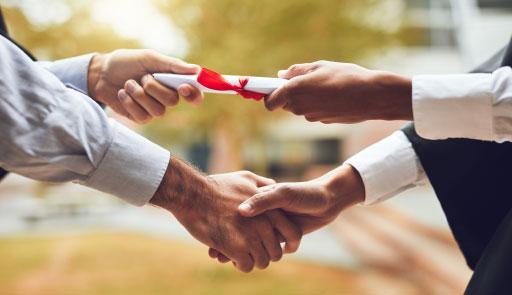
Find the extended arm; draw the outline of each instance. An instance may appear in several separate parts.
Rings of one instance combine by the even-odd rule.
[[[418,135],[430,139],[466,138],[501,142],[512,140],[512,68],[502,67],[491,73],[479,73],[452,75],[418,75],[412,79],[388,72],[367,70],[356,65],[331,62],[316,62],[316,63],[296,65],[278,75],[291,81],[266,98],[266,106],[271,110],[281,107],[295,114],[304,116],[308,121],[320,121],[324,123],[354,123],[369,120],[414,120]]]
[[[9,170],[34,179],[55,182],[66,182],[73,181],[117,196],[135,205],[143,205],[149,202],[168,210],[200,241],[225,253],[235,262],[240,270],[249,271],[255,266],[261,268],[267,267],[270,260],[279,260],[282,254],[275,231],[280,232],[293,251],[297,249],[302,233],[279,211],[270,212],[265,216],[253,219],[241,218],[236,211],[238,204],[256,192],[258,186],[269,185],[272,181],[247,172],[206,177],[185,163],[175,158],[171,159],[168,151],[154,144],[105,116],[103,110],[91,99],[81,93],[65,87],[59,79],[30,60],[17,48],[4,38],[0,38],[0,94],[0,127],[2,138],[0,145],[0,166]]]
[[[3,78],[0,82],[0,124],[2,132],[2,141],[0,145],[0,165],[6,169],[35,179],[54,182],[74,181],[117,196],[133,204],[140,205],[147,203],[156,190],[166,169],[170,153],[106,117],[102,109],[92,100],[81,93],[65,87],[56,77],[33,62],[13,44],[2,37],[0,41],[0,71]]]
[[[178,102],[180,95],[193,104],[200,104],[203,98],[201,92],[192,86],[185,84],[175,89],[168,88],[158,82],[151,74],[157,72],[163,72],[185,74],[194,74],[200,69],[198,65],[189,64],[177,59],[164,55],[152,50],[117,50],[106,54],[91,54],[59,60],[54,62],[38,62],[38,64],[58,77],[63,83],[79,90],[89,96],[102,105],[109,107],[119,114],[138,123],[146,123],[152,118],[164,116],[167,107],[175,106]]]

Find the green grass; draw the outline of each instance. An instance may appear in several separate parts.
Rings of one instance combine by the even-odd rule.
[[[96,234],[60,236],[39,238],[22,238],[0,239],[0,294],[74,294],[147,294],[212,295],[235,294],[254,295],[285,294],[301,295],[330,294],[359,294],[358,289],[355,283],[357,274],[339,269],[292,261],[284,261],[272,265],[266,270],[246,274],[238,273],[230,264],[221,265],[208,258],[206,248],[143,235],[120,233],[96,233]]]

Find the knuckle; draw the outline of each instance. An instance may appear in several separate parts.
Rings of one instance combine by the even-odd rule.
[[[295,65],[290,66],[288,70],[291,72],[295,72],[298,71],[299,67],[299,66],[295,64]]]
[[[158,53],[155,50],[151,49],[143,49],[142,53],[145,57],[150,58],[156,55]]]
[[[251,172],[247,170],[244,170],[240,171],[240,174],[243,176],[247,177],[251,176]]]

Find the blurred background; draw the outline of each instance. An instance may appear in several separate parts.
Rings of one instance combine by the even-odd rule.
[[[305,237],[300,251],[265,270],[246,275],[237,273],[231,265],[220,265],[208,258],[207,249],[190,238],[172,216],[158,209],[130,207],[111,197],[74,185],[52,185],[34,182],[11,174],[0,186],[0,294],[461,294],[471,274],[450,235],[446,221],[430,187],[426,186],[407,191],[383,204],[350,209],[328,228]],[[42,60],[53,60],[91,52],[106,52],[119,48],[152,48],[228,74],[271,76],[294,63],[328,60],[359,63],[367,67],[395,71],[406,75],[466,72],[507,43],[512,25],[512,0],[252,0],[0,0],[12,35]],[[169,111],[167,116],[143,127],[125,123],[209,173],[248,169],[281,181],[297,181],[311,179],[339,165],[348,157],[402,126],[403,122],[373,122],[349,126],[313,124],[280,112],[268,113],[261,104],[234,96],[207,95],[204,105],[198,108],[183,104]]]

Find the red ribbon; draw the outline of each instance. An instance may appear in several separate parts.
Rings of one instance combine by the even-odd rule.
[[[249,78],[243,77],[239,78],[239,85],[235,85],[230,83],[220,74],[206,68],[202,68],[202,69],[198,76],[197,81],[202,85],[210,89],[221,91],[234,91],[243,97],[247,99],[253,99],[259,102],[266,94],[245,90],[245,88],[249,81]]]

